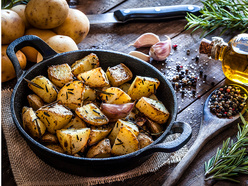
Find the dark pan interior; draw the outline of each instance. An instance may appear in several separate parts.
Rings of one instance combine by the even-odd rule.
[[[134,76],[138,75],[158,78],[161,83],[156,94],[158,97],[164,104],[170,113],[170,117],[167,123],[167,128],[163,135],[155,141],[152,145],[157,143],[165,138],[176,118],[177,110],[176,96],[170,83],[157,69],[149,64],[138,59],[121,53],[98,50],[83,50],[79,51],[74,51],[55,55],[49,59],[35,65],[28,70],[24,76],[25,78],[30,80],[38,75],[43,75],[47,77],[47,70],[49,66],[59,64],[67,63],[70,65],[76,61],[93,52],[99,57],[101,67],[105,70],[109,67],[116,65],[123,62],[133,72]],[[31,138],[22,128],[22,122],[21,115],[22,107],[28,105],[27,100],[27,95],[33,92],[28,87],[26,82],[21,77],[18,81],[13,92],[11,105],[15,122],[18,129],[36,154],[43,160],[61,170],[74,173],[79,171],[80,166],[88,166],[91,170],[93,164],[96,168],[100,166],[112,165],[126,162],[128,160],[133,159],[137,163],[146,157],[140,157],[136,155],[136,152],[123,156],[115,157],[104,159],[97,159],[79,158],[58,153],[57,153],[46,148]],[[85,171],[80,170],[83,175],[85,173],[91,174],[89,170]],[[94,176],[96,176],[95,171],[93,169]],[[146,150],[144,149],[138,150],[140,151]],[[132,164],[136,167],[138,165]],[[104,170],[106,174],[108,171]],[[123,166],[123,171],[125,170]]]

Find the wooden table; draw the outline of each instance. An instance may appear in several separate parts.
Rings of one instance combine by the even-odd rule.
[[[201,38],[200,39],[201,30],[197,31],[191,34],[191,31],[184,31],[187,20],[181,19],[175,20],[155,22],[132,22],[124,24],[113,24],[91,25],[90,31],[87,37],[78,45],[79,49],[94,49],[92,48],[111,50],[127,53],[136,49],[130,45],[140,35],[147,32],[152,32],[160,36],[161,40],[165,40],[167,34],[172,40],[172,44],[178,44],[177,50],[172,49],[172,53],[165,63],[150,62],[170,79],[171,77],[170,73],[174,70],[179,63],[184,67],[188,66],[194,71],[199,78],[197,84],[195,97],[187,95],[183,97],[180,91],[176,90],[178,101],[178,115],[177,120],[187,122],[192,126],[193,132],[192,138],[187,145],[190,148],[197,136],[199,129],[202,113],[203,103],[212,90],[221,85],[228,83],[223,74],[220,61],[211,60],[206,56],[197,54]],[[215,153],[217,148],[221,146],[223,141],[230,136],[234,139],[237,132],[237,126],[234,125],[229,128],[208,142],[200,152],[176,185],[191,185],[195,186],[206,185],[248,185],[248,176],[239,176],[240,184],[236,184],[224,181],[212,182],[204,182],[204,162],[209,160]],[[144,7],[155,6],[161,6],[185,4],[189,4],[202,5],[200,1],[196,0],[173,0],[169,1],[159,0],[155,1],[151,0],[80,0],[77,5],[70,7],[81,10],[86,14],[96,14],[110,12],[122,8]],[[163,167],[156,172],[126,180],[125,182],[116,182],[109,185],[163,185],[163,184],[172,171],[176,164]],[[8,157],[4,135],[2,135],[2,185],[16,185],[12,173]],[[16,80],[1,84],[2,88],[13,87]],[[210,40],[212,36],[218,35],[221,31],[217,31],[206,37]],[[223,35],[224,40],[227,41],[235,35]],[[203,71],[203,75],[207,75],[206,80],[198,75],[201,69]],[[148,54],[148,48],[138,50]],[[194,59],[197,55],[201,56],[198,62]],[[191,51],[189,56],[185,53],[188,49]]]

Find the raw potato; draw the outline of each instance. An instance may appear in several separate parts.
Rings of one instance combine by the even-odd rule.
[[[144,96],[145,97],[147,97],[151,95],[151,94],[155,94],[156,90],[158,87],[160,83],[158,80],[159,79],[148,77],[136,76],[136,77],[132,83],[129,89],[128,90],[128,94],[132,99],[133,100],[137,100]]]
[[[37,116],[39,117],[42,122],[46,125],[48,132],[52,133],[53,135],[56,131],[57,130],[62,129],[65,125],[69,123],[73,115],[73,113],[68,109],[64,106],[57,103],[42,107],[36,111]]]
[[[119,64],[115,66],[107,68],[106,74],[109,80],[111,85],[115,87],[119,86],[127,82],[132,79],[133,75],[129,68],[127,66],[122,63]]]
[[[11,10],[2,9],[1,12],[1,34],[2,44],[9,44],[16,39],[24,35],[25,30],[25,26],[24,22],[20,16],[15,12]]]
[[[85,90],[83,82],[82,82],[78,80],[74,80],[76,81],[70,82],[68,83],[61,88],[58,94],[57,99],[58,100],[64,105],[68,107],[73,110],[74,110],[78,107],[82,106],[83,103],[83,99],[84,91]]]
[[[34,35],[39,37],[43,40],[45,41],[51,37],[56,35],[57,34],[50,30],[44,30],[36,28],[31,28],[26,30],[24,35]],[[21,50],[25,55],[26,56],[28,61],[37,63],[37,60],[38,52],[35,48],[28,46],[21,49]]]
[[[29,101],[29,106],[33,108],[33,110],[37,110],[41,107],[44,106],[44,102],[43,101],[40,97],[35,94],[29,94],[27,97],[28,103]]]
[[[111,156],[111,146],[109,141],[110,140],[106,138],[101,141],[96,145],[91,147],[88,151],[86,157],[89,158],[106,158]]]
[[[66,19],[68,15],[69,11],[69,7],[66,1],[67,0],[30,0],[27,5],[25,10],[25,14],[28,21],[31,25],[37,28],[44,29],[51,29],[56,27],[62,24]]]
[[[111,154],[116,155],[123,155],[131,153],[136,151],[139,150],[139,142],[135,134],[128,128],[124,126],[121,126],[118,134],[115,141],[113,146],[111,150]]]
[[[88,145],[89,146],[93,145],[97,143],[103,139],[108,135],[111,130],[111,128],[106,128],[108,129],[91,129],[90,138],[89,136]]]
[[[152,120],[160,124],[164,124],[167,120],[169,117],[169,113],[168,111],[163,104],[163,103],[149,98],[143,97],[137,102],[136,106],[139,111]]]
[[[77,45],[73,40],[73,39],[67,36],[61,35],[55,35],[46,40],[46,42],[52,49],[58,53],[68,52],[71,51],[78,50],[78,46]],[[42,54],[38,53],[37,58],[37,62],[39,62],[43,60]]]
[[[100,67],[93,69],[79,74],[77,77],[77,78],[82,81],[87,85],[94,88],[98,87],[102,87],[109,86],[109,80],[108,80],[106,75],[104,71],[103,71],[101,67]]]
[[[60,144],[65,152],[68,154],[73,155],[75,154],[85,147],[89,138],[90,132],[90,128],[85,128],[81,129],[65,129],[57,130],[56,133],[57,136]]]
[[[36,86],[30,83],[28,83],[28,87],[35,93],[44,101],[47,103],[50,103],[56,100],[57,96],[57,91],[56,87],[52,84],[50,80],[43,76],[38,76],[31,80]]]
[[[81,42],[87,35],[89,31],[90,27],[89,21],[86,15],[82,12],[76,9],[71,9],[70,7],[69,12],[69,13],[66,19],[63,23],[63,24],[52,30],[55,30],[53,31],[60,35],[65,35],[71,37],[77,44]]]
[[[80,118],[77,116],[74,117],[76,118],[71,119],[71,121],[65,126],[62,128],[67,129],[73,128],[75,129],[86,128],[87,126],[85,122]]]
[[[92,53],[88,55],[72,64],[71,69],[72,67],[72,72],[76,77],[79,74],[92,69],[99,67],[100,63],[99,62],[99,58],[95,55],[97,54]]]
[[[104,91],[107,93],[102,93],[100,95],[101,100],[105,103],[116,104],[120,104],[129,103],[131,101],[131,97],[129,95],[119,88],[115,87],[111,87],[104,90]],[[108,93],[110,94],[105,94]]]
[[[44,124],[36,115],[32,108],[28,108],[24,113],[22,117],[23,119],[23,126],[24,130],[28,132],[31,136],[38,139],[39,138],[44,134],[46,130],[46,126]]]
[[[1,81],[4,82],[8,81],[16,77],[16,75],[14,67],[12,63],[8,57],[6,53],[6,48],[7,50],[8,45],[2,45],[1,56]],[[17,51],[16,56],[18,60],[21,67],[21,69],[25,69],[27,62],[25,55],[20,51]]]
[[[71,73],[71,69],[69,65],[67,64],[61,64],[59,65],[54,65],[49,67],[48,70],[48,77],[52,82],[54,84],[58,87],[62,87],[63,86],[67,83],[73,80],[73,74]]]
[[[11,10],[15,12],[21,17],[24,22],[25,26],[25,29],[27,29],[31,27],[31,26],[27,20],[26,18],[25,11],[26,5],[22,4],[18,4],[20,5],[17,5],[11,8]]]
[[[97,106],[92,103],[90,103],[81,107],[79,107],[75,110],[76,114],[86,122],[92,125],[98,126],[106,124],[109,122],[108,118],[103,114]]]

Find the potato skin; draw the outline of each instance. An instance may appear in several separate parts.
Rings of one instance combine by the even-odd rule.
[[[12,63],[6,54],[6,50],[8,46],[9,45],[2,45],[1,58],[1,81],[4,82],[8,81],[16,77],[16,75],[14,67]],[[27,62],[26,57],[21,51],[17,51],[16,55],[22,69],[24,69],[26,66]]]
[[[62,24],[65,20],[68,15],[69,9],[69,7],[66,1],[67,0],[30,0],[26,7],[25,12],[26,17],[29,23],[33,26],[37,28],[44,29],[51,29],[56,27]]]
[[[15,12],[11,10],[7,10],[3,9],[5,10],[1,10],[1,32],[2,44],[9,44],[16,39],[24,35],[25,30],[25,26],[24,22],[20,16]]]
[[[21,17],[24,22],[25,26],[26,29],[31,27],[31,26],[27,20],[26,18],[25,11],[26,5],[22,4],[18,4],[20,5],[17,5],[11,8],[11,10],[15,12]]]
[[[69,8],[69,12],[68,16],[66,19],[63,23],[63,24],[53,29],[54,32],[60,35],[65,35],[71,37],[76,43],[77,44],[81,42],[87,35],[89,31],[90,27],[89,21],[86,15],[82,12],[78,10]]]

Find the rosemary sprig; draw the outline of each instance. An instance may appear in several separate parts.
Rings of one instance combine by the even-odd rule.
[[[223,145],[221,149],[218,148],[215,156],[214,156],[207,162],[205,162],[205,173],[206,179],[204,180],[215,179],[228,180],[239,183],[239,181],[233,178],[233,176],[237,176],[239,174],[248,174],[248,123],[240,113],[240,115],[243,125],[243,126],[238,125],[237,142],[234,143],[230,138],[223,142]]]
[[[2,3],[2,4],[1,8],[4,9],[9,9],[13,7],[14,5],[19,4],[26,4],[30,1],[28,0],[14,0],[8,1],[10,0],[3,0]]]
[[[203,5],[203,7],[201,11],[200,10],[201,15],[197,16],[191,13],[187,14],[186,19],[188,22],[186,26],[185,27],[187,30],[193,28],[195,29],[191,32],[193,32],[201,27],[203,30],[201,37],[204,35],[204,37],[212,32],[218,28],[222,27],[223,29],[221,33],[219,34],[221,35],[228,30],[233,31],[238,31],[242,33],[246,32],[248,29],[248,0],[205,0],[207,1],[202,1]]]

